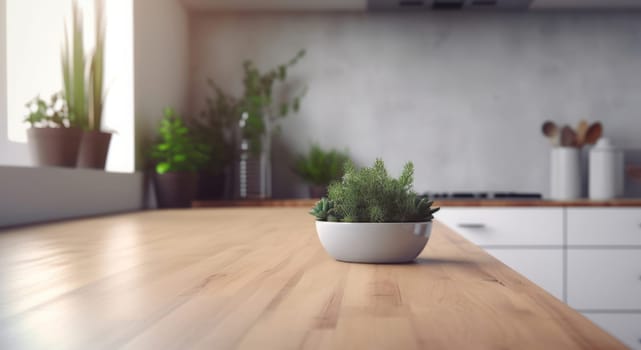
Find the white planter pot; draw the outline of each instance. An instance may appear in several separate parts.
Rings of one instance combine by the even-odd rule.
[[[432,222],[392,223],[349,223],[316,221],[316,228],[321,244],[330,255],[339,261],[365,263],[399,263],[412,261],[421,253],[428,241],[431,233]]]

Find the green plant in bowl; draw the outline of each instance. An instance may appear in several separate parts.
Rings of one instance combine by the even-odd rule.
[[[345,169],[345,173],[341,181],[332,183],[329,187],[327,198],[322,198],[310,212],[320,221],[386,223],[415,222],[432,222],[433,214],[441,208],[432,208],[433,202],[419,196],[412,190],[414,169],[413,163],[409,162],[405,165],[402,173],[399,178],[394,178],[389,175],[382,160],[378,158],[372,167],[356,168],[352,163],[348,163]]]
[[[414,168],[411,162],[406,164],[399,178],[393,178],[387,172],[382,160],[377,159],[373,166],[358,169],[351,163],[347,165],[344,176],[340,182],[330,184],[328,196],[319,201],[310,213],[316,217],[316,228],[320,242],[328,253],[339,261],[366,263],[399,263],[412,261],[419,255],[427,243],[431,233],[433,214],[440,208],[432,208],[432,202],[418,196],[412,189]]]

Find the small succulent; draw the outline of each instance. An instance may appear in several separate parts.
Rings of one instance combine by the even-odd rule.
[[[332,212],[334,207],[333,202],[332,202],[326,198],[323,198],[317,202],[310,212],[310,214],[316,217],[320,221],[333,221],[328,219],[334,216]],[[335,221],[337,220],[332,220]]]
[[[414,168],[411,162],[407,163],[400,177],[396,179],[388,175],[382,160],[377,159],[373,166],[359,169],[349,162],[345,168],[345,174],[340,182],[336,182],[330,185],[327,198],[322,198],[310,212],[320,221],[357,222],[419,222],[432,221],[434,214],[441,208],[432,208],[433,202],[418,196],[412,189]]]

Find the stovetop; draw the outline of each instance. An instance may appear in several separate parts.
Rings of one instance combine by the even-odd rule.
[[[538,199],[542,198],[542,194],[538,193],[518,192],[498,192],[485,191],[481,192],[426,192],[421,195],[431,199],[481,199],[485,200],[500,199]]]

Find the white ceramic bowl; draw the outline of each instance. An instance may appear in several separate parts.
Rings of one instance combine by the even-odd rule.
[[[366,263],[399,263],[412,261],[421,253],[428,241],[431,233],[432,222],[392,223],[349,223],[316,221],[316,229],[322,245],[331,256],[340,261]]]

